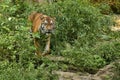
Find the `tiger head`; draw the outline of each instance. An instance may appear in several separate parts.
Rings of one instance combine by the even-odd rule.
[[[33,23],[32,28],[32,32],[38,32],[39,31],[44,34],[49,35],[47,34],[52,34],[54,32],[55,26],[55,19],[50,17],[46,15],[44,15],[41,13],[40,13],[35,12],[31,14],[28,19]]]
[[[49,34],[54,33],[55,26],[55,22],[54,18],[49,17],[49,16],[44,15],[39,18],[42,20],[42,21],[39,27],[41,33],[42,32],[44,34],[48,35]]]

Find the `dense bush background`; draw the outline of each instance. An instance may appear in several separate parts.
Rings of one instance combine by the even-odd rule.
[[[92,3],[100,8],[102,13],[106,14],[110,14],[108,13],[112,11],[113,13],[120,14],[120,0],[90,0],[91,3],[92,1]],[[107,7],[104,6],[108,5],[107,6]]]
[[[66,70],[64,71],[69,70],[70,65],[75,66],[71,68],[75,68],[78,71],[82,71],[92,73],[96,73],[96,71],[100,68],[113,61],[120,58],[120,33],[118,32],[111,32],[109,26],[112,25],[112,21],[110,15],[105,15],[100,12],[105,10],[106,9],[110,9],[109,8],[108,4],[104,5],[101,2],[102,6],[98,6],[94,5],[87,0],[68,0],[60,1],[50,4],[46,3],[42,4],[33,3],[29,1],[20,1],[16,0],[12,2],[14,0],[5,0],[0,2],[0,56],[0,79],[3,80],[16,80],[36,80],[34,79],[43,80],[52,80],[57,79],[57,76],[55,76],[51,75],[52,71],[55,70],[61,69]],[[32,43],[32,39],[30,37],[29,31],[31,24],[31,23],[27,21],[28,15],[34,11],[41,12],[56,18],[56,29],[55,33],[52,37],[52,46],[51,44],[52,54],[50,55],[64,56],[65,58],[69,58],[69,60],[64,63],[54,62],[44,57],[39,58],[34,55],[34,51],[35,49]],[[112,15],[111,11],[108,12]]]

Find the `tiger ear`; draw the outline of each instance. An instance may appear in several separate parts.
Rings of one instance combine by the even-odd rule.
[[[46,17],[48,16],[41,14],[40,19],[42,20]]]
[[[41,14],[40,19],[43,20],[44,18],[43,14],[42,16]]]
[[[56,20],[56,17],[53,17],[53,20]]]
[[[52,17],[52,19],[55,23],[56,18],[54,17]]]
[[[33,21],[35,16],[37,13],[38,12],[32,12],[28,17],[29,22],[30,21]]]

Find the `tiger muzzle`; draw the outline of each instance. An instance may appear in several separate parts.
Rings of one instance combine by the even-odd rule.
[[[52,34],[53,32],[54,31],[50,29],[46,31],[46,34]]]
[[[47,33],[52,33],[52,32],[51,28],[50,30],[47,30]]]

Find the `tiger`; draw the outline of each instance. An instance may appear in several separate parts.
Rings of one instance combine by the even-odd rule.
[[[41,56],[42,54],[42,56],[50,54],[50,42],[51,36],[54,32],[55,26],[55,18],[53,17],[48,16],[42,13],[35,12],[31,13],[28,17],[28,20],[32,23],[31,32],[33,34],[39,33],[37,34],[41,36],[42,34],[42,37],[37,38],[39,37],[33,37],[33,42],[36,49],[36,52],[35,53],[39,56]],[[40,46],[45,47],[42,51],[40,48],[42,47]],[[40,45],[44,43],[44,46]],[[44,42],[43,40],[44,37]]]

